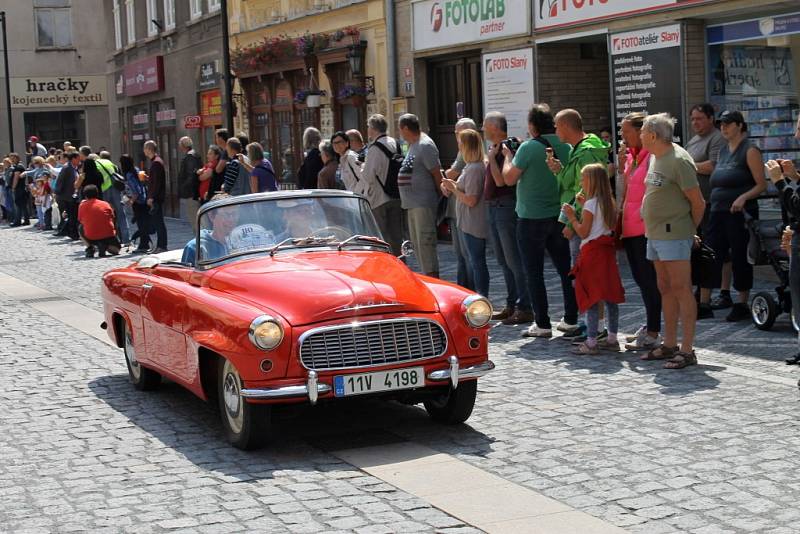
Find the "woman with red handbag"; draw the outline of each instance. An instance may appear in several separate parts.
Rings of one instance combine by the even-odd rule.
[[[642,147],[640,133],[646,113],[631,113],[624,118],[621,125],[621,132],[624,144],[619,156],[620,165],[623,169],[622,177],[621,198],[617,205],[621,207],[619,231],[633,277],[640,290],[646,311],[647,322],[633,335],[627,338],[626,349],[634,351],[649,350],[659,347],[661,343],[660,331],[661,327],[661,295],[658,288],[654,264],[646,258],[646,247],[645,226],[641,214],[641,208],[646,188],[645,181],[651,158],[650,153]]]

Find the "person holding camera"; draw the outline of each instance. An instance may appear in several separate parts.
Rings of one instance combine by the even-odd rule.
[[[564,225],[558,222],[561,205],[557,177],[547,166],[548,150],[564,162],[569,158],[570,148],[556,136],[553,116],[547,104],[535,104],[528,113],[528,130],[532,138],[521,144],[514,155],[508,146],[501,147],[504,156],[503,173],[504,183],[509,186],[516,185],[517,240],[526,278],[526,283],[535,313],[535,322],[523,335],[530,337],[552,337],[552,328],[549,316],[547,292],[544,276],[544,258],[547,251],[559,275],[565,304],[564,322],[573,326],[577,323],[578,307],[573,286],[568,274],[571,268],[569,242],[562,234]]]
[[[486,166],[484,189],[484,196],[488,210],[489,235],[497,261],[502,270],[507,290],[506,307],[492,317],[507,325],[530,323],[533,321],[533,312],[519,253],[516,236],[517,217],[516,210],[516,186],[505,184],[502,172],[505,157],[502,151],[504,145],[514,154],[522,143],[515,137],[508,137],[506,116],[500,112],[488,112],[484,118],[483,125],[484,135],[491,145]]]

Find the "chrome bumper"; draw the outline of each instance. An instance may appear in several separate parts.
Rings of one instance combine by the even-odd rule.
[[[450,365],[448,369],[439,370],[428,373],[427,380],[436,381],[450,381],[453,388],[457,388],[459,380],[465,378],[478,378],[487,374],[492,371],[495,367],[494,363],[489,360],[473,366],[461,368],[457,356],[451,356],[447,359]]]
[[[309,371],[306,384],[287,386],[275,388],[264,388],[242,389],[239,394],[244,398],[257,399],[278,399],[298,397],[306,397],[312,405],[317,403],[319,395],[328,393],[332,391],[332,386],[319,382],[317,372]],[[447,361],[451,366],[447,369],[433,371],[427,374],[428,380],[436,382],[450,381],[452,387],[456,388],[460,379],[469,378],[467,379],[477,378],[485,375],[494,369],[495,365],[489,360],[476,365],[463,368],[460,367],[458,357],[450,356]]]
[[[244,389],[240,390],[240,395],[245,398],[258,399],[277,399],[297,397],[307,397],[311,405],[316,404],[319,395],[332,391],[332,387],[329,384],[319,383],[317,371],[309,371],[307,381],[305,385],[297,385],[274,388]]]

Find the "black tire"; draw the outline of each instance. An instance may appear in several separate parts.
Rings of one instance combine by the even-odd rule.
[[[242,450],[252,450],[260,448],[266,444],[271,424],[271,406],[262,404],[254,404],[246,402],[239,394],[243,385],[237,369],[227,360],[220,357],[217,377],[219,410],[223,428],[226,438],[231,445]]]
[[[124,351],[126,364],[129,374],[130,381],[137,390],[144,391],[156,390],[160,385],[162,378],[160,374],[141,365],[136,359],[130,332],[130,328],[125,320],[122,320],[123,349]]]
[[[771,294],[767,292],[759,292],[753,298],[750,305],[751,315],[754,324],[758,329],[767,331],[772,328],[778,315],[777,304]]]
[[[463,423],[469,418],[473,410],[477,393],[477,380],[472,380],[461,382],[455,390],[449,389],[447,393],[441,395],[440,397],[424,401],[424,406],[429,415],[434,421],[445,424],[452,425]]]

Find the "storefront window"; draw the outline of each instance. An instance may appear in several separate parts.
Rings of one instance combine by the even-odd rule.
[[[763,150],[765,159],[789,159],[800,160],[800,142],[792,136],[798,116],[800,95],[797,76],[800,71],[800,14],[795,14],[708,27],[709,57],[709,87],[711,103],[720,111],[727,109],[741,110],[748,123],[750,139]]]

